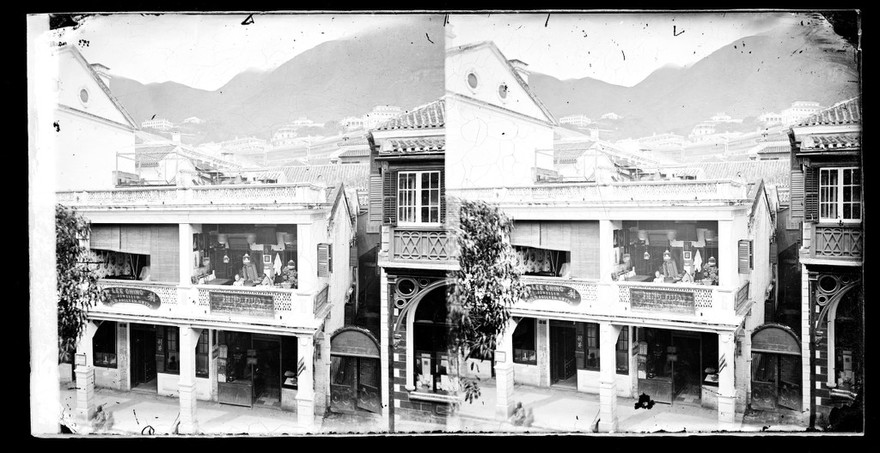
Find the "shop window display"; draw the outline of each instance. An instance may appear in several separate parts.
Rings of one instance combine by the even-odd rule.
[[[514,246],[523,274],[528,275],[559,277],[566,277],[570,276],[570,252],[529,247],[521,246]]]
[[[619,374],[628,374],[629,370],[629,331],[627,327],[622,327],[616,345],[616,372]]]
[[[209,378],[209,362],[208,358],[209,352],[209,346],[208,341],[209,333],[207,329],[203,329],[200,335],[199,340],[196,346],[196,377],[203,378]]]
[[[415,382],[417,391],[430,392],[445,392],[451,390],[452,383],[449,378],[448,328],[445,289],[433,290],[420,304],[416,311],[413,325],[414,337]]]
[[[170,326],[161,326],[156,329],[157,357],[160,366],[158,371],[170,374],[179,374],[179,361],[180,357],[179,350],[179,328]]]
[[[514,357],[513,358],[514,363],[533,365],[537,365],[536,342],[536,318],[522,318],[517,324],[512,336],[513,350]]]
[[[715,257],[718,256],[717,222],[685,222],[647,221],[645,222],[624,222],[624,228],[615,232],[615,254],[618,264],[612,277],[617,280],[647,282],[678,283],[718,285],[718,269]]]
[[[297,389],[297,375],[298,353],[298,343],[296,337],[286,336],[282,336],[281,345],[281,361],[283,377],[282,388]]]
[[[95,367],[117,368],[116,339],[116,322],[105,321],[101,323],[93,338],[93,362]]]
[[[585,323],[586,341],[586,354],[585,369],[592,370],[599,370],[600,366],[599,328],[599,325],[594,323]]]

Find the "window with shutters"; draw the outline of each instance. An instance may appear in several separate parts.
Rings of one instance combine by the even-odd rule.
[[[848,167],[844,168],[819,168],[819,195],[818,206],[820,222],[832,222],[857,223],[861,221],[861,206],[860,173],[859,168]]]
[[[317,267],[318,277],[329,277],[332,270],[332,244],[317,244],[317,261],[318,259]]]
[[[440,171],[421,171],[417,172],[397,172],[397,220],[400,225],[440,223]]]
[[[754,265],[753,260],[753,240],[740,240],[738,243],[738,272],[742,274],[747,274],[752,270]]]

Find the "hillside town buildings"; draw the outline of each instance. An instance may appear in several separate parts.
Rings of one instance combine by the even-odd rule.
[[[773,129],[749,133],[717,133],[724,125],[742,122],[721,112],[697,124],[688,137],[669,132],[613,143],[599,138],[599,130],[586,115],[555,116],[529,84],[529,64],[506,56],[492,40],[451,47],[445,52],[445,95],[408,110],[381,104],[367,114],[339,121],[346,133],[330,138],[299,135],[303,128],[324,126],[303,117],[276,129],[269,141],[251,136],[195,147],[184,144],[171,121],[153,118],[138,125],[109,90],[109,67],[88,63],[74,46],[56,47],[61,80],[56,113],[62,125],[53,142],[59,158],[56,199],[90,221],[89,264],[106,299],[90,309],[73,361],[60,366],[62,382],[75,382],[75,414],[85,422],[96,414],[95,388],[177,398],[179,434],[200,433],[200,421],[216,416],[203,405],[270,408],[315,432],[328,417],[344,416],[354,424],[378,423],[388,432],[434,431],[462,425],[468,414],[461,378],[479,380],[494,426],[507,427],[530,389],[589,396],[598,402],[591,432],[624,433],[620,407],[645,397],[666,407],[699,409],[715,431],[735,431],[745,417],[789,416],[823,429],[831,423],[832,411],[859,404],[865,380],[864,223],[860,98],[850,99],[823,110],[815,102],[795,102],[790,109],[760,118]],[[529,294],[509,307],[511,317],[493,352],[467,358],[450,355],[449,295],[458,266],[457,205],[464,200],[489,202],[514,222],[508,239]],[[602,121],[623,117],[606,112]],[[192,116],[183,124],[202,124]]]

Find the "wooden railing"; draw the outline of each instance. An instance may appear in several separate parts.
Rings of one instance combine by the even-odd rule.
[[[391,236],[389,246],[389,258],[396,261],[425,261],[442,262],[457,259],[454,253],[454,241],[449,231],[442,228],[421,228],[399,227],[391,230]]]
[[[813,225],[813,231],[810,252],[810,257],[819,258],[835,258],[861,260],[863,255],[863,239],[864,235],[861,225],[849,226],[827,226]]]

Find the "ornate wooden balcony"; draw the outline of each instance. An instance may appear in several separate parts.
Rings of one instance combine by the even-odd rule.
[[[454,269],[458,267],[457,254],[455,250],[455,242],[451,232],[442,227],[421,226],[417,227],[382,227],[382,252],[379,258],[379,265],[385,267],[403,266],[417,268]]]
[[[863,256],[863,242],[864,234],[861,224],[853,225],[830,225],[812,224],[804,221],[804,240],[800,258],[808,260],[830,260],[850,264],[857,264],[862,262]]]

